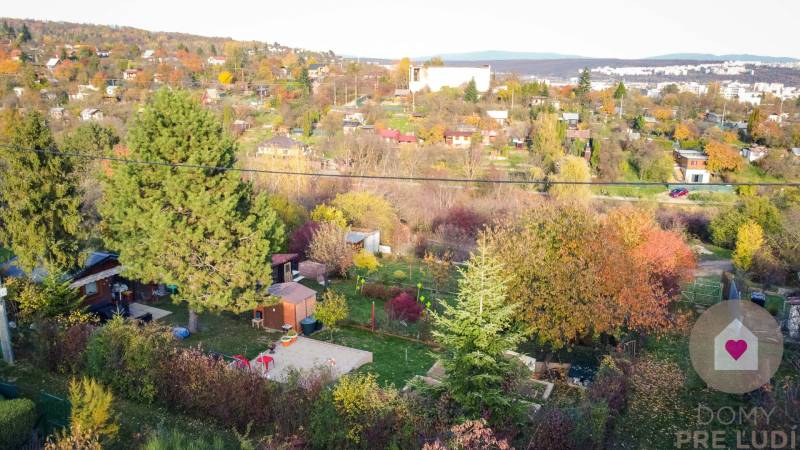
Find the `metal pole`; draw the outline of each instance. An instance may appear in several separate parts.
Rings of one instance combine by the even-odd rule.
[[[0,347],[2,347],[2,352],[5,362],[11,365],[14,363],[14,358],[11,340],[10,330],[8,324],[8,320],[7,309],[5,299],[7,295],[7,288],[0,283]]]

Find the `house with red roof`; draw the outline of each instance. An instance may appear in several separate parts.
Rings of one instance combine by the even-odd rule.
[[[399,130],[387,129],[381,129],[377,131],[379,135],[386,143],[402,144],[406,144],[417,143],[418,139],[415,135],[405,134],[401,133]]]

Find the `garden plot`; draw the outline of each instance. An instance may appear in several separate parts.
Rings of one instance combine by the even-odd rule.
[[[371,352],[343,346],[300,336],[298,336],[296,341],[288,346],[277,345],[274,354],[262,353],[273,358],[274,362],[270,364],[269,369],[266,373],[267,378],[284,383],[291,370],[310,371],[322,367],[330,367],[333,377],[337,378],[373,361],[373,356]],[[251,363],[252,368],[260,365],[255,359]]]

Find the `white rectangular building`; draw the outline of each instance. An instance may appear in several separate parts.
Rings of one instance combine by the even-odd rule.
[[[411,66],[409,70],[409,90],[416,93],[428,87],[433,92],[437,92],[444,87],[449,87],[456,88],[464,86],[474,78],[478,92],[486,92],[490,90],[491,76],[491,68],[488,64],[481,67],[451,67],[439,66],[433,67],[415,66]]]

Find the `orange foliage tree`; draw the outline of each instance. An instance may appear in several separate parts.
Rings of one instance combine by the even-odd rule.
[[[575,205],[542,205],[531,210],[517,222],[496,228],[490,233],[491,246],[510,272],[509,297],[517,304],[524,321],[539,343],[555,349],[570,345],[580,340],[606,334],[617,335],[630,330],[661,332],[680,325],[672,305],[682,284],[692,278],[695,261],[693,254],[679,233],[661,229],[649,213],[630,207],[614,211],[601,218],[587,208]]]
[[[710,140],[705,146],[705,151],[708,155],[708,170],[713,172],[732,171],[738,171],[743,167],[744,163],[743,159],[734,147],[716,140]]]

